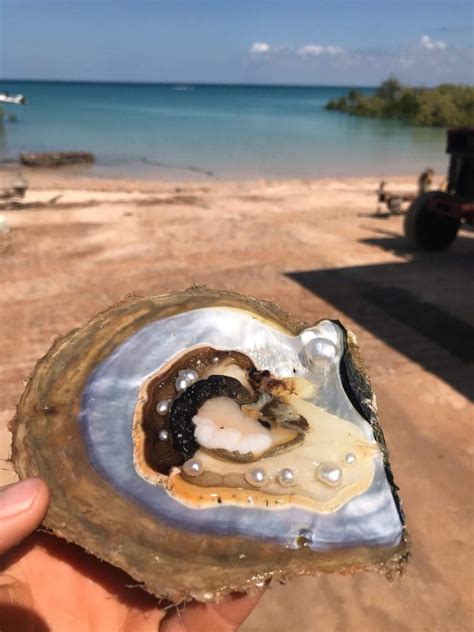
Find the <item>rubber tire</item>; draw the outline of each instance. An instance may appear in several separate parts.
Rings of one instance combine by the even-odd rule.
[[[427,251],[434,251],[446,249],[454,240],[459,229],[460,223],[460,218],[451,217],[432,212],[428,210],[428,201],[433,198],[438,198],[449,197],[445,193],[437,191],[430,191],[416,198],[410,206],[405,216],[404,227],[405,236],[408,242],[413,248],[420,249]]]

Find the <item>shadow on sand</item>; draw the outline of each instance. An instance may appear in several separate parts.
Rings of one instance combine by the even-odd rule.
[[[469,398],[474,399],[474,239],[460,235],[449,251],[440,253],[420,254],[408,250],[403,238],[394,233],[380,230],[381,237],[362,239],[362,243],[393,252],[405,259],[401,262],[330,269],[291,272],[287,275],[344,313],[392,347],[439,377]]]

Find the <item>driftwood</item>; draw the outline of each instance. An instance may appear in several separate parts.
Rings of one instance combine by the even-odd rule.
[[[95,162],[94,154],[89,152],[77,151],[59,151],[57,152],[30,152],[20,154],[20,162],[24,165],[29,167],[46,168],[58,167],[62,166],[80,164],[91,164]]]
[[[0,199],[0,210],[21,210],[46,208],[55,205],[62,196],[62,194],[59,194],[46,201],[23,202],[18,199],[13,199],[4,201]],[[82,207],[83,203],[70,203],[67,205],[62,205],[61,208],[71,208]],[[0,226],[0,233],[1,231],[1,224]]]

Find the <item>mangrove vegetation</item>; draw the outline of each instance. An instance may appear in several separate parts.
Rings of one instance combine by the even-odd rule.
[[[454,84],[442,84],[433,88],[420,88],[404,86],[395,77],[391,77],[385,81],[371,94],[365,94],[357,90],[351,90],[348,94],[337,99],[330,100],[326,105],[326,110],[335,110],[358,116],[397,119],[413,125],[425,126],[448,127],[474,125],[474,86]]]

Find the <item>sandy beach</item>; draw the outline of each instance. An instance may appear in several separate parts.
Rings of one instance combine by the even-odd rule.
[[[356,333],[373,381],[396,480],[400,487],[413,544],[413,556],[405,578],[392,584],[373,573],[347,577],[326,576],[295,579],[286,586],[272,585],[241,630],[245,632],[301,632],[363,630],[378,632],[470,631],[474,615],[472,573],[473,546],[472,449],[468,442],[473,428],[472,342],[474,337],[474,232],[462,231],[448,252],[418,255],[406,249],[402,216],[375,217],[377,179],[368,177],[315,180],[268,180],[237,182],[161,182],[86,178],[57,172],[24,172],[30,186],[21,209],[0,209],[9,229],[0,234],[1,291],[0,434],[0,483],[16,479],[8,461],[10,436],[7,427],[27,377],[54,338],[78,326],[128,293],[148,295],[186,288],[195,283],[234,290],[277,302],[287,311],[311,323],[323,317],[339,318]],[[413,192],[417,186],[412,177],[390,177],[388,189]],[[12,173],[3,171],[0,178],[6,181]]]

